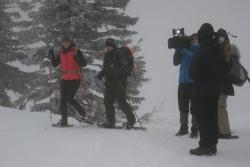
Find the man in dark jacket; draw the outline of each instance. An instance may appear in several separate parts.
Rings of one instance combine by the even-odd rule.
[[[225,58],[221,51],[218,47],[215,47],[213,39],[214,37],[214,30],[211,24],[205,22],[201,27],[198,32],[198,36],[200,48],[193,58],[190,67],[190,77],[194,80],[193,87],[193,105],[194,113],[197,119],[199,125],[200,139],[198,148],[192,149],[190,151],[191,154],[196,155],[208,155],[217,153],[218,131],[218,124],[217,120],[218,108],[218,98],[221,92],[221,87],[222,81],[225,76]]]
[[[115,109],[113,105],[114,105],[115,101],[117,101],[121,109],[125,114],[127,119],[126,128],[128,129],[132,128],[136,121],[136,120],[131,107],[128,103],[127,100],[126,90],[127,84],[127,77],[128,77],[130,73],[130,69],[128,69],[128,63],[126,55],[123,54],[116,46],[114,39],[110,38],[108,38],[105,43],[106,51],[105,56],[103,64],[103,68],[101,72],[97,75],[97,78],[101,80],[104,76],[106,76],[105,85],[106,86],[104,98],[104,102],[106,113],[107,123],[103,123],[103,127],[108,128],[114,128],[115,126]]]
[[[192,111],[192,100],[191,102],[192,96],[192,86],[193,80],[190,78],[189,73],[189,67],[193,56],[196,51],[197,51],[199,47],[197,35],[196,33],[191,35],[191,38],[190,45],[184,48],[178,49],[176,49],[173,57],[173,61],[174,65],[180,65],[179,83],[178,88],[178,105],[180,113],[180,121],[181,125],[179,130],[176,134],[176,136],[181,136],[187,134],[188,134],[188,117],[191,110],[192,118],[192,124],[190,137],[195,139],[198,135],[198,125],[194,115]]]

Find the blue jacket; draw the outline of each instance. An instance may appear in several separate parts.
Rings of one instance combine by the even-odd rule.
[[[190,78],[189,73],[189,67],[191,63],[192,58],[195,52],[198,50],[199,46],[197,45],[192,45],[187,49],[188,48],[176,49],[174,55],[175,58],[173,59],[176,59],[176,57],[179,57],[179,63],[173,63],[176,65],[180,64],[180,70],[179,79],[179,83],[191,83],[194,81]]]

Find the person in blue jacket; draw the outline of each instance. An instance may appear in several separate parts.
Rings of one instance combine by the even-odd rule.
[[[195,139],[198,135],[198,125],[196,121],[195,117],[192,113],[192,85],[193,81],[189,76],[189,67],[193,56],[196,51],[197,51],[199,47],[197,35],[196,33],[191,35],[191,40],[190,45],[184,48],[180,48],[176,49],[174,55],[173,59],[173,63],[175,66],[180,65],[179,81],[178,92],[178,106],[180,113],[180,123],[181,125],[179,130],[176,134],[176,136],[180,136],[188,134],[188,117],[190,112],[192,115],[192,124],[190,137]]]

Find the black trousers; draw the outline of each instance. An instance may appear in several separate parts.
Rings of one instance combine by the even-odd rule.
[[[117,101],[121,109],[124,113],[125,114],[128,121],[129,122],[135,122],[135,120],[136,120],[131,107],[127,101],[126,88],[127,84],[127,80],[125,79],[118,79],[115,78],[111,79],[106,79],[106,83],[105,81],[106,87],[104,97],[104,102],[106,113],[106,117],[108,122],[112,124],[115,124],[115,110],[114,103]]]
[[[200,137],[199,146],[205,148],[210,147],[217,144],[218,142],[218,133],[219,135],[218,128],[218,123],[217,119],[218,111],[218,96],[195,96],[197,97],[193,97],[193,105],[194,113],[196,116],[199,126]]]
[[[80,80],[61,80],[60,87],[61,98],[60,101],[60,107],[62,119],[63,122],[67,123],[67,116],[68,118],[67,111],[67,103],[68,103],[74,107],[79,113],[81,113],[85,112],[83,107],[74,99],[74,97],[80,85]]]
[[[192,96],[192,83],[180,83],[178,87],[178,105],[180,113],[180,123],[183,125],[188,125],[188,118],[190,112],[192,115],[192,129],[197,129],[198,127],[198,125],[195,117],[193,113]]]

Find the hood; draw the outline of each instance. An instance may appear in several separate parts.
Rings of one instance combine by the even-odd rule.
[[[202,43],[203,41],[212,40],[214,36],[214,30],[211,24],[209,23],[203,23],[198,32],[198,37],[199,43]]]

